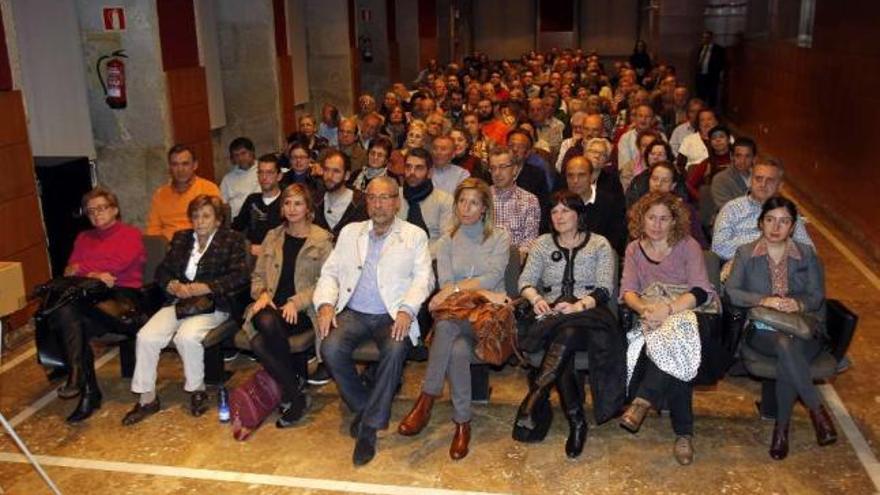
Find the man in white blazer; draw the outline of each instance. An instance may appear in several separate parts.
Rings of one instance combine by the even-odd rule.
[[[434,282],[427,236],[424,230],[396,217],[400,204],[397,182],[388,177],[378,177],[368,184],[366,199],[370,220],[350,224],[342,229],[334,249],[323,266],[312,300],[318,314],[317,332],[322,341],[321,352],[345,402],[356,415],[350,429],[351,435],[357,439],[353,455],[354,465],[365,465],[375,456],[377,430],[387,428],[390,416],[391,403],[397,389],[410,345],[405,339],[409,338],[413,345],[417,342],[419,331],[416,315],[433,288]],[[365,385],[357,373],[352,353],[362,342],[372,338],[378,346],[381,356],[372,386]]]

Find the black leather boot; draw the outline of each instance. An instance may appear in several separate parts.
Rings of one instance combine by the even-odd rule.
[[[77,396],[84,384],[82,362],[82,351],[84,343],[83,326],[81,322],[71,309],[63,308],[58,311],[53,319],[53,325],[56,331],[61,332],[65,348],[68,365],[67,382],[58,389],[58,397],[64,399],[70,399]]]
[[[570,458],[577,458],[582,452],[588,435],[588,426],[583,407],[583,388],[577,377],[573,364],[573,358],[569,358],[565,367],[558,377],[556,382],[561,404],[569,423],[569,434],[565,446],[566,455]]]
[[[549,393],[550,387],[555,383],[561,367],[564,363],[566,354],[566,345],[554,342],[550,346],[543,358],[540,370],[531,385],[529,392],[522,402],[518,410],[516,420],[516,424],[521,427],[528,429],[534,429],[536,421],[531,417],[535,407],[540,401],[545,399]]]
[[[769,454],[774,460],[782,460],[786,458],[789,452],[789,423],[781,424],[777,422],[774,427]]]
[[[94,367],[94,357],[89,343],[84,343],[82,354],[83,385],[80,390],[80,399],[74,411],[65,419],[69,423],[78,423],[83,421],[92,415],[95,410],[100,409],[102,400],[102,395],[99,388]]]

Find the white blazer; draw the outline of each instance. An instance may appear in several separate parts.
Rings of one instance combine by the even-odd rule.
[[[381,251],[377,267],[380,296],[390,316],[394,318],[404,305],[417,312],[435,286],[428,245],[428,239],[424,230],[396,217]],[[369,234],[373,226],[372,220],[350,223],[341,230],[335,247],[324,264],[313,295],[313,302],[316,312],[324,303],[333,305],[337,314],[345,308],[357,285],[368,250]],[[418,343],[419,327],[415,313],[409,331],[409,336],[414,345]]]

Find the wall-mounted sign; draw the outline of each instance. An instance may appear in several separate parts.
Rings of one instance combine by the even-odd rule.
[[[102,12],[104,31],[124,31],[126,28],[125,13],[124,7],[103,7]]]

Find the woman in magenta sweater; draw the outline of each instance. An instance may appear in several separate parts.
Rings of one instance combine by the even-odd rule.
[[[120,221],[120,212],[116,195],[108,190],[98,187],[85,194],[82,201],[82,207],[94,228],[79,233],[63,275],[93,278],[101,281],[111,289],[104,299],[94,304],[88,304],[80,302],[68,304],[53,313],[50,324],[61,333],[70,367],[67,383],[58,390],[59,397],[66,399],[81,396],[77,407],[67,419],[71,424],[86,420],[101,404],[101,394],[97,384],[94,367],[94,358],[89,342],[89,338],[110,331],[123,331],[117,323],[117,317],[130,308],[137,307],[146,255],[140,231]]]

